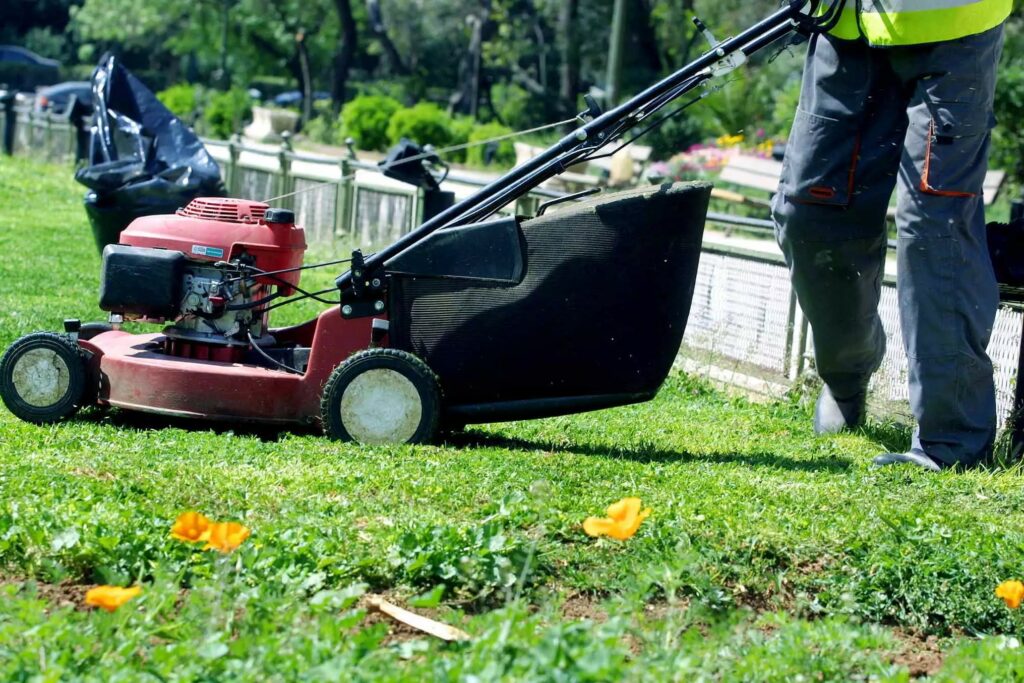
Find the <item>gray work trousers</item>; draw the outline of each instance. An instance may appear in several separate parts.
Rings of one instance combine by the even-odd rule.
[[[973,465],[990,453],[995,433],[995,401],[992,365],[986,351],[998,303],[998,291],[987,248],[982,193],[993,115],[994,88],[1003,32],[1001,27],[953,41],[916,46],[880,48],[823,35],[810,42],[800,101],[787,147],[779,189],[771,204],[778,241],[784,253],[798,300],[812,328],[817,371],[839,400],[860,394],[884,357],[885,337],[877,310],[887,242],[886,214],[892,191],[897,186],[898,299],[909,372],[910,403],[917,422],[912,446],[947,464]]]

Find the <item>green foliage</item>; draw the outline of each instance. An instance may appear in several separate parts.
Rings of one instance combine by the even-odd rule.
[[[491,164],[501,167],[512,167],[515,163],[516,157],[512,138],[493,143],[494,149]],[[513,131],[507,127],[496,123],[488,123],[475,126],[468,138],[469,142],[480,142],[512,133]],[[467,161],[470,165],[479,166],[486,166],[486,158],[489,148],[485,145],[470,147],[467,151]]]
[[[996,636],[987,636],[974,641],[966,642],[955,649],[947,659],[942,669],[934,680],[943,683],[987,683],[991,681],[1017,681],[1024,680],[1024,653],[1020,639],[1016,637]]]
[[[667,159],[685,150],[692,145],[702,142],[707,136],[704,123],[699,116],[694,116],[694,110],[691,108],[671,118],[644,136],[638,143],[651,146],[653,159]]]
[[[330,145],[339,145],[343,144],[345,137],[342,133],[341,117],[334,115],[332,105],[328,102],[313,102],[313,115],[310,121],[303,126],[302,133],[309,139],[318,143]]]
[[[191,120],[199,107],[199,99],[197,95],[197,87],[187,83],[179,83],[157,93],[158,100],[166,106],[172,113],[186,121]]]
[[[401,108],[401,104],[393,98],[382,95],[361,95],[345,104],[341,113],[341,139],[352,136],[358,148],[366,150],[385,151],[389,142],[389,124],[394,116]]]
[[[427,102],[422,102],[412,107],[399,110],[393,114],[387,128],[387,136],[390,143],[395,144],[403,137],[407,138],[420,145],[432,144],[436,147],[443,147],[450,144],[453,138],[451,117],[443,110],[435,104]]]
[[[496,112],[501,121],[513,129],[520,130],[535,126],[539,123],[544,123],[545,107],[542,99],[532,95],[524,88],[514,83],[499,83],[493,85],[491,89],[491,97]]]
[[[775,102],[772,108],[770,121],[768,125],[767,132],[769,138],[788,139],[799,101],[801,92],[801,79],[797,76],[787,81],[783,87],[777,91]]]
[[[994,106],[996,117],[1000,124],[994,130],[990,167],[1004,169],[1015,176],[1018,184],[1024,184],[1024,67],[1021,63],[1019,50],[1024,48],[1024,29],[1011,37],[1006,47],[997,85]]]
[[[66,53],[68,46],[67,38],[46,28],[33,28],[28,31],[20,42],[28,49],[44,57],[62,61],[68,57]]]
[[[535,548],[511,523],[511,518],[506,512],[482,524],[464,528],[445,526],[419,525],[401,535],[389,552],[389,563],[403,580],[414,586],[444,585],[458,601],[479,604],[491,604],[511,597],[536,581],[546,570],[538,564]]]
[[[211,96],[203,113],[208,135],[222,139],[227,138],[235,133],[240,132],[244,124],[252,116],[252,106],[250,98],[246,91],[240,88],[234,88],[225,92],[217,93]]]

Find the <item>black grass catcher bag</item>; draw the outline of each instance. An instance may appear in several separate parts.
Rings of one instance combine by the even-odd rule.
[[[218,164],[209,154],[196,134],[182,121],[169,111],[143,83],[108,53],[103,56],[93,73],[92,84],[95,112],[90,141],[88,165],[76,172],[75,179],[88,188],[84,201],[96,243],[101,253],[106,244],[117,243],[119,234],[131,221],[140,216],[172,213],[197,196],[222,196],[226,195]]]

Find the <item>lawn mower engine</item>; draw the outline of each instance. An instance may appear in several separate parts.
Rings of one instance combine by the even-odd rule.
[[[135,221],[121,234],[120,243],[104,249],[100,291],[100,308],[111,313],[114,321],[133,320],[155,323],[170,322],[163,331],[163,353],[170,356],[233,363],[242,361],[252,344],[260,344],[267,332],[265,305],[277,297],[290,295],[299,282],[300,271],[266,274],[301,267],[306,245],[302,228],[295,228],[293,212],[257,202],[225,198],[197,198],[173,215],[143,217]]]

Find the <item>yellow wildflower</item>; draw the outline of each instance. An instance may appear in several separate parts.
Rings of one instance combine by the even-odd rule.
[[[1003,600],[1008,608],[1013,609],[1019,608],[1024,598],[1024,583],[1016,580],[1003,581],[995,590],[995,595]]]
[[[608,507],[607,512],[608,518],[589,517],[583,522],[584,531],[589,535],[595,537],[606,535],[619,540],[625,540],[632,537],[638,530],[642,521],[648,517],[651,512],[650,508],[641,510],[641,499],[633,497],[628,497],[617,502]]]
[[[211,524],[210,520],[198,512],[190,511],[182,514],[176,520],[171,529],[171,536],[179,540],[193,543],[205,540],[204,536],[207,532]]]
[[[106,585],[93,588],[88,591],[85,596],[85,604],[91,606],[98,607],[109,612],[113,612],[124,603],[138,595],[141,591],[141,587],[137,586],[129,588],[124,588],[113,586]]]
[[[215,522],[210,524],[209,528],[202,539],[208,542],[204,550],[216,549],[221,552],[227,553],[236,549],[250,536],[251,530],[238,522]]]

